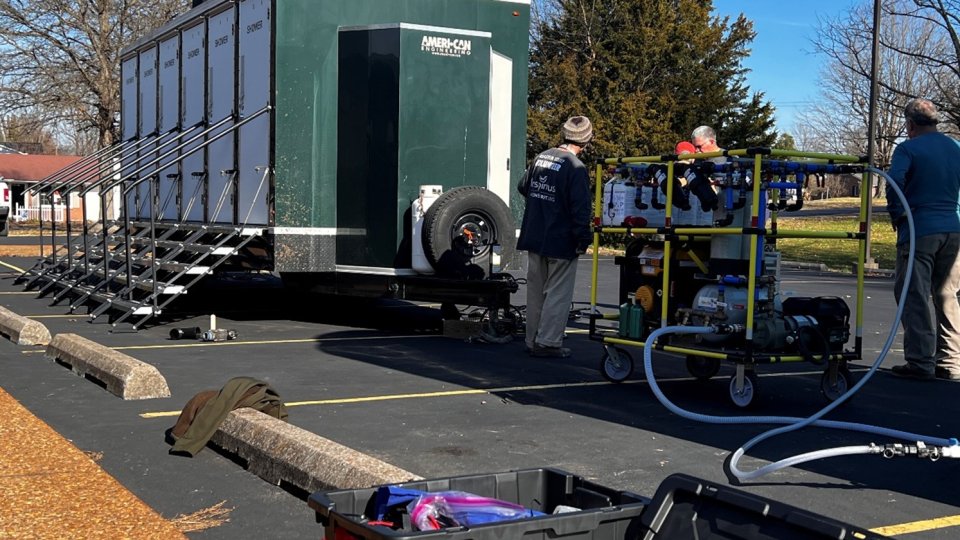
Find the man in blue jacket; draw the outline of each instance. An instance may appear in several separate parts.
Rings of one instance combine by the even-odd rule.
[[[898,232],[895,293],[898,300],[904,287],[908,290],[903,310],[904,348],[905,364],[892,367],[892,373],[902,377],[926,380],[937,378],[960,380],[960,305],[957,295],[960,290],[960,167],[960,143],[937,131],[938,112],[934,104],[927,99],[913,99],[904,108],[908,140],[899,144],[894,152],[889,174],[904,192],[914,219],[916,232],[913,274],[909,283],[904,282],[909,244],[908,231],[903,205],[888,186],[887,193],[888,208],[894,228]],[[935,319],[930,316],[931,307],[935,314]]]
[[[570,349],[561,346],[569,315],[576,275],[577,259],[592,241],[590,222],[592,213],[587,169],[577,157],[593,137],[592,123],[586,116],[575,116],[568,119],[562,127],[563,143],[538,155],[525,173],[517,190],[527,199],[517,248],[528,252],[526,327],[526,347],[531,356],[564,358],[570,356]]]

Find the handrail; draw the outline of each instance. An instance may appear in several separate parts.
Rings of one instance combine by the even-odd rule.
[[[204,135],[210,130],[223,124],[230,120],[230,117],[226,117],[213,126],[195,135],[189,140],[166,152],[158,158],[115,181],[100,191],[105,191],[113,188],[133,176],[175,153],[184,146],[193,142]],[[141,158],[126,164],[121,164],[120,168],[106,176],[84,188],[79,195],[84,195],[110,181],[111,178],[118,175],[123,171],[141,162]],[[175,137],[157,147],[158,150],[176,141],[196,129],[201,124],[195,124]],[[169,166],[178,162],[180,160],[173,160],[162,165],[164,168]]]
[[[64,176],[73,172],[80,167],[84,167],[99,158],[101,154],[125,145],[130,141],[124,141],[99,150],[93,154],[75,162],[49,175],[26,190],[28,192],[33,195],[37,194],[41,188]]]
[[[107,159],[111,160],[118,159],[121,161],[120,168],[115,172],[113,172],[99,179],[103,181],[109,180],[109,177],[131,167],[135,164],[140,162],[142,158],[134,160],[124,165],[122,161],[128,157],[124,151],[118,156],[112,156]],[[149,136],[157,138],[142,139],[138,141],[136,147],[129,150],[139,153],[147,143],[153,143],[162,138],[167,136],[173,132],[175,128],[158,135],[152,134]],[[177,134],[176,136],[161,144],[154,150],[156,151],[168,145],[197,128],[200,124],[198,123]],[[75,180],[64,182],[58,189],[61,189],[63,185],[71,184],[71,190],[75,188],[78,184],[84,183],[90,178],[88,177],[80,181]],[[101,182],[94,182],[95,186]],[[99,170],[103,170],[102,166]]]
[[[268,105],[255,113],[234,124],[229,128],[211,137],[199,145],[181,154],[178,159],[168,163],[164,163],[162,167],[155,167],[150,175],[143,176],[127,184],[123,191],[124,195],[149,178],[158,171],[180,161],[224,136],[232,133],[262,114],[272,109],[272,106]],[[233,120],[235,115],[231,114],[188,141],[130,174],[104,188],[108,190],[130,180],[130,179],[160,162],[168,155],[180,150],[198,138],[221,126],[229,120]]]

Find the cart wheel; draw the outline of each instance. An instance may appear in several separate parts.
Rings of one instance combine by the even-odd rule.
[[[633,360],[629,353],[625,350],[617,347],[605,346],[603,354],[600,363],[600,371],[604,378],[609,381],[615,383],[619,383],[629,378],[633,371]]]
[[[720,359],[703,357],[689,354],[686,358],[686,366],[688,371],[692,376],[701,381],[708,380],[717,374],[721,366]]]
[[[734,404],[741,408],[749,407],[753,402],[757,392],[758,386],[758,379],[756,375],[753,371],[746,371],[744,378],[744,382],[742,390],[738,392],[736,388],[736,375],[732,376],[730,380],[729,391],[730,397]]]
[[[458,307],[453,303],[449,302],[445,302],[440,305],[441,316],[443,320],[449,320],[456,321],[461,319],[461,313]]]
[[[822,395],[830,402],[832,402],[839,398],[850,389],[854,385],[855,381],[852,374],[846,366],[838,367],[836,383],[832,385],[829,382],[829,372],[825,370],[821,378],[820,387]]]

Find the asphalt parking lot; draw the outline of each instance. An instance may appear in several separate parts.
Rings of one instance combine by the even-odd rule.
[[[0,275],[0,305],[45,323],[52,333],[75,332],[156,366],[169,382],[171,398],[125,402],[44,357],[41,349],[0,342],[0,386],[82,450],[104,453],[99,465],[166,518],[225,502],[233,511],[227,524],[189,535],[193,538],[308,538],[322,534],[301,495],[267,483],[209,447],[193,459],[168,455],[164,435],[187,400],[200,390],[220,388],[229,378],[244,375],[268,381],[290,405],[290,423],[425,477],[492,472],[551,465],[614,488],[650,495],[667,475],[678,472],[726,483],[722,464],[731,451],[770,426],[703,424],[679,418],[658,403],[638,372],[624,384],[606,383],[597,370],[602,348],[585,337],[585,321],[571,321],[567,343],[575,355],[564,360],[530,359],[521,340],[505,345],[470,343],[440,336],[441,318],[437,308],[396,301],[368,302],[337,301],[289,293],[271,276],[231,276],[189,294],[176,313],[137,333],[117,332],[100,320],[93,323],[13,284],[18,268],[26,268],[32,261],[5,257]],[[807,463],[741,486],[745,490],[868,528],[903,526],[881,530],[896,537],[926,539],[957,538],[960,498],[950,480],[960,473],[956,459],[933,462],[904,458],[844,457]],[[856,397],[829,417],[944,437],[960,435],[960,410],[955,383],[902,381],[881,370]],[[762,368],[757,406],[749,414],[807,416],[825,404],[819,393],[820,367],[798,363]],[[655,370],[664,392],[681,407],[712,415],[743,415],[728,399],[729,364],[710,382],[699,383],[688,376],[681,359],[665,355],[656,357]],[[812,428],[771,440],[750,451],[743,465],[751,467],[810,450],[854,444],[900,442],[864,434]],[[875,277],[865,287],[864,361],[855,362],[854,373],[861,376],[880,350],[894,312],[892,280]],[[798,295],[835,295],[853,304],[855,289],[852,276],[784,270],[783,291]],[[239,340],[221,343],[170,341],[170,328],[206,325],[210,313],[217,314],[220,327],[236,329]],[[617,271],[611,259],[600,260],[599,303],[612,308],[616,301]],[[584,304],[589,300],[590,261],[580,261],[575,301]],[[883,365],[885,369],[903,360],[899,343]],[[523,304],[522,290],[514,303]]]

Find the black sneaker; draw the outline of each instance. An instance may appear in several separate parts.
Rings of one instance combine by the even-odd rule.
[[[953,381],[960,380],[960,373],[952,372],[945,367],[937,366],[935,369],[935,374],[936,378],[945,380],[949,380]]]
[[[903,378],[906,378],[918,380],[931,380],[935,379],[935,374],[924,370],[912,364],[906,363],[908,364],[898,365],[891,368],[891,373],[896,376]]]
[[[569,348],[559,347],[552,347],[536,345],[530,353],[532,357],[538,357],[561,358],[566,358],[570,356],[571,352]]]

